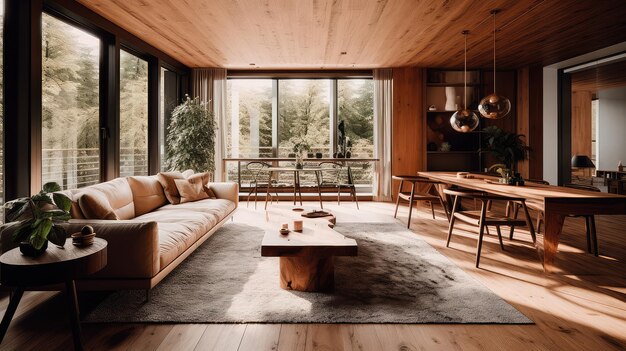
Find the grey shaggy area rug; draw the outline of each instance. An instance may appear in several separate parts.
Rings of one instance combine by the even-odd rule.
[[[533,322],[467,274],[413,233],[396,223],[341,223],[334,229],[355,239],[359,246],[358,257],[337,257],[335,265],[335,292],[330,294],[287,291],[279,287],[279,258],[260,256],[260,244],[264,233],[264,229],[230,222],[218,231],[152,291],[150,301],[146,303],[144,291],[124,291],[113,293],[86,316],[85,321],[90,322],[269,323],[484,323],[525,324]]]

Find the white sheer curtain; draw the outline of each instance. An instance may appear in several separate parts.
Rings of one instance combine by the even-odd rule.
[[[225,147],[225,131],[226,105],[227,73],[226,69],[220,68],[198,68],[192,70],[191,74],[192,88],[192,97],[199,97],[201,101],[208,102],[209,109],[213,112],[217,128],[215,146],[215,166],[214,181],[224,181],[224,175],[223,162]]]
[[[374,199],[377,201],[391,201],[391,142],[393,90],[392,85],[393,81],[392,74],[392,69],[374,69],[374,115],[375,131],[374,135],[375,157],[379,159],[375,169],[374,180]]]

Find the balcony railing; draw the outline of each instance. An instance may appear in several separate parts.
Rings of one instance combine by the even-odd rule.
[[[293,166],[294,160],[277,160],[274,158],[288,158],[293,152],[291,148],[279,148],[275,154],[272,147],[247,148],[241,147],[237,149],[227,149],[228,160],[224,161],[226,180],[238,182],[242,191],[246,191],[254,176],[253,172],[247,170],[246,166],[253,159],[270,163],[275,166]],[[352,159],[347,159],[351,168],[354,183],[360,193],[371,193],[373,181],[374,160],[368,160],[373,158],[373,146],[361,148],[352,148]],[[317,164],[322,160],[318,161],[314,158],[316,153],[322,153],[322,158],[327,159],[332,158],[331,148],[327,146],[321,147],[312,147],[310,152],[314,156],[306,162],[312,165]],[[300,176],[301,181],[304,185],[308,184],[315,185],[315,177],[314,173],[303,172]],[[289,184],[293,182],[293,175],[288,173],[278,173],[278,182]],[[359,159],[356,162],[351,161]]]
[[[53,181],[59,183],[63,189],[70,189],[83,187],[96,184],[100,181],[100,150],[97,148],[81,148],[77,149],[42,149],[42,183]],[[120,176],[139,175],[148,175],[148,160],[147,149],[143,148],[120,148]]]

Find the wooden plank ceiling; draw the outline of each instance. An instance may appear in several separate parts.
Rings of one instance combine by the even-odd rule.
[[[251,68],[250,62],[263,69],[344,68],[365,68],[406,66],[441,67],[463,67],[463,29],[472,30],[468,39],[468,67],[490,67],[492,63],[492,30],[491,9],[499,8],[503,11],[497,16],[498,38],[498,68],[514,68],[533,63],[549,64],[621,42],[626,41],[626,3],[622,0],[417,0],[271,0],[265,1],[201,0],[77,0],[87,7],[191,67]]]
[[[626,60],[613,63],[577,72],[571,74],[572,86],[572,91],[577,92],[586,91],[594,94],[601,90],[616,88],[626,86]]]

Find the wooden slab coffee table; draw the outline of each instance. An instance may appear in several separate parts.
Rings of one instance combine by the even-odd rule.
[[[261,246],[261,256],[266,257],[280,257],[280,286],[284,289],[313,292],[328,292],[334,290],[334,256],[356,256],[358,252],[357,244],[354,239],[347,238],[334,230],[322,221],[299,217],[304,221],[303,232],[292,231],[286,235],[279,234],[280,221],[292,223],[287,217],[278,217],[269,222]]]

